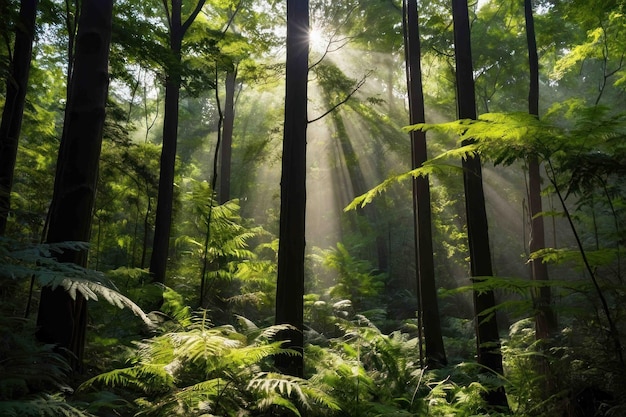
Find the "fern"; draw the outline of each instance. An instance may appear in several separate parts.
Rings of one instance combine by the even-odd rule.
[[[156,393],[163,392],[174,386],[174,378],[167,366],[160,364],[141,363],[132,367],[113,370],[98,375],[89,379],[81,384],[78,390],[85,390],[100,385],[115,387],[134,388],[147,393]]]
[[[296,401],[301,407],[311,406],[332,409],[334,404],[330,398],[323,390],[304,380],[286,378],[280,388],[273,384],[280,382],[281,376],[262,371],[268,359],[277,354],[295,355],[300,353],[282,347],[282,342],[271,341],[277,333],[290,327],[283,325],[262,329],[248,322],[246,334],[237,332],[233,326],[212,326],[205,310],[191,316],[189,325],[176,331],[165,333],[137,344],[136,357],[132,358],[128,367],[103,373],[88,380],[80,388],[81,393],[101,386],[118,387],[149,396],[135,398],[135,404],[147,415],[199,415],[205,413],[219,414],[221,410],[282,408],[298,415]],[[273,393],[251,381],[272,381]]]
[[[266,398],[279,398],[271,395],[275,392],[286,398],[295,398],[298,403],[308,409],[313,409],[314,405],[321,406],[330,410],[340,410],[340,407],[336,400],[325,391],[330,389],[330,387],[304,379],[286,375],[274,373],[261,373],[251,380],[247,387],[253,390],[262,392]]]
[[[400,174],[394,174],[372,189],[352,201],[344,210],[352,210],[369,203],[377,196],[388,190],[392,184],[409,180],[414,177],[430,175],[456,168],[448,162],[461,160],[477,153],[496,164],[508,165],[515,161],[534,155],[545,161],[550,158],[561,158],[597,150],[608,149],[610,154],[619,149],[620,140],[624,138],[626,126],[626,113],[611,115],[608,108],[599,106],[588,108],[577,107],[575,125],[571,128],[561,127],[551,121],[551,116],[558,113],[554,110],[542,120],[526,113],[489,113],[481,115],[477,120],[460,120],[437,124],[420,124],[409,126],[404,130],[410,131],[417,130],[427,131],[431,130],[457,136],[460,146],[442,153],[426,161],[422,167]]]
[[[119,308],[126,308],[142,319],[147,325],[152,326],[152,322],[144,312],[132,301],[120,293],[111,281],[107,280],[101,272],[88,269],[72,263],[62,263],[55,260],[53,256],[68,250],[75,251],[87,249],[87,244],[80,242],[67,242],[51,244],[22,244],[8,238],[0,237],[0,264],[2,268],[0,272],[0,279],[22,280],[26,281],[34,277],[41,286],[62,287],[74,298],[80,293],[86,300],[98,300],[100,296],[109,303]]]
[[[65,358],[54,350],[54,346],[36,344],[33,337],[34,325],[28,320],[0,316],[0,383],[0,416],[24,416],[88,416],[92,415],[75,405],[68,403],[61,392],[72,392],[67,382],[70,367]]]

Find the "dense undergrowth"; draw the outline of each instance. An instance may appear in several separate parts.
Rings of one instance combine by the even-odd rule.
[[[50,266],[40,267],[38,259],[47,255],[46,250],[31,248],[27,259],[11,247],[16,243],[2,240],[3,271],[13,271],[2,275],[2,318],[0,322],[0,416],[176,416],[281,416],[288,415],[327,416],[499,416],[618,416],[626,414],[626,404],[620,393],[626,385],[624,367],[616,358],[595,316],[579,310],[564,314],[562,331],[552,341],[536,342],[532,318],[516,320],[503,339],[505,374],[498,379],[478,367],[471,357],[473,326],[469,320],[447,318],[444,330],[451,364],[439,370],[422,367],[415,318],[396,322],[397,331],[382,332],[381,311],[356,312],[350,300],[333,297],[328,293],[309,297],[306,315],[317,319],[307,328],[305,354],[306,374],[303,379],[277,373],[272,358],[275,354],[294,354],[272,339],[281,326],[260,327],[246,317],[233,315],[230,323],[213,324],[211,309],[192,310],[175,290],[164,288],[162,309],[149,315],[153,325],[148,326],[127,311],[108,308],[105,303],[93,303],[86,366],[83,374],[72,374],[64,356],[52,346],[35,343],[33,320],[21,318],[22,297],[29,283],[18,270],[46,278],[53,285],[68,285],[72,280]],[[483,393],[498,386],[505,387],[511,409],[498,411],[486,406]],[[102,275],[78,270],[85,282],[102,282]],[[99,291],[115,304],[118,299],[111,286]],[[573,290],[569,297],[579,297],[582,292]],[[77,291],[95,287],[77,285]]]

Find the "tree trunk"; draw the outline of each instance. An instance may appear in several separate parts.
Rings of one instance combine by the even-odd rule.
[[[150,272],[153,282],[165,283],[173,209],[174,184],[176,153],[178,134],[179,102],[181,78],[182,42],[187,29],[193,22],[204,5],[205,0],[199,0],[190,16],[183,23],[182,18],[182,0],[171,0],[171,7],[169,18],[169,44],[172,60],[167,72],[165,90],[165,106],[159,183],[152,253],[150,263]]]
[[[471,276],[476,280],[493,275],[491,261],[487,219],[482,181],[481,162],[479,155],[472,155],[462,161],[464,182],[468,240],[470,256]],[[470,35],[469,17],[467,0],[452,0],[456,70],[457,105],[459,119],[476,119],[476,110]],[[495,299],[493,291],[474,291],[475,318],[477,329],[477,341],[478,361],[487,371],[502,375],[503,369],[499,335],[495,312],[487,316],[483,316],[484,312],[495,307]],[[503,387],[487,392],[485,397],[490,405],[508,408],[506,396]],[[462,144],[468,144],[469,139]]]
[[[280,334],[279,339],[288,340],[287,346],[302,351],[303,343],[303,311],[306,189],[306,147],[307,107],[309,7],[308,0],[287,0],[286,92],[281,187],[281,202],[275,323],[280,324],[291,324],[294,330]],[[276,359],[276,366],[282,371],[290,375],[303,376],[303,356],[278,355]]]
[[[0,128],[0,237],[5,234],[10,207],[10,200],[19,139],[22,123],[28,79],[31,65],[32,49],[38,0],[21,0],[19,18],[16,25],[14,50],[6,85],[6,95]]]
[[[96,188],[108,89],[108,57],[110,44],[113,0],[84,2],[79,23],[74,66],[66,112],[66,123],[60,149],[46,242],[53,243],[68,241],[89,241]],[[82,360],[86,323],[86,302],[80,295],[74,299],[62,288],[43,287],[42,291],[37,323],[38,327],[37,336],[42,342],[56,344],[72,353],[73,368],[77,370]],[[70,262],[86,266],[87,251],[66,251],[56,258],[62,262]]]
[[[165,110],[163,130],[163,139],[160,163],[160,171],[153,244],[149,270],[152,277],[153,282],[164,283],[169,252],[169,243],[173,209],[174,183],[177,141],[179,108],[180,80],[179,69],[175,68],[167,75],[165,94]],[[178,47],[178,63],[180,63],[180,47],[182,43],[182,37],[178,37],[177,31],[172,31],[171,35],[172,49],[175,53],[174,47]]]
[[[545,248],[544,220],[540,214],[542,210],[540,164],[537,155],[533,155],[528,158],[528,167],[529,187],[528,192],[530,223],[530,233],[529,248],[531,253]],[[532,6],[532,0],[524,0],[525,12],[526,30],[529,58],[530,87],[529,92],[529,113],[538,117],[539,113],[539,67]],[[537,339],[548,339],[554,334],[556,327],[556,319],[551,307],[551,291],[549,286],[540,287],[535,297],[535,322]],[[542,259],[533,259],[531,263],[531,274],[533,280],[544,281],[549,280],[547,266]]]
[[[236,82],[237,70],[228,71],[225,82],[225,94],[224,113],[222,133],[222,139],[220,159],[220,177],[219,196],[218,200],[219,204],[223,204],[230,199],[231,165],[233,129],[234,123],[234,101]]]
[[[431,207],[429,181],[428,177],[421,176],[413,179],[413,202],[417,272],[419,305],[421,310],[425,341],[425,353],[427,365],[431,368],[438,368],[447,363],[441,330],[435,278],[435,268],[433,254]],[[407,73],[407,85],[409,97],[410,124],[425,123],[425,114],[420,60],[421,54],[418,9],[416,0],[405,0],[403,5],[404,13],[404,32]],[[427,159],[427,149],[425,131],[411,131],[411,142],[412,168],[420,168]]]

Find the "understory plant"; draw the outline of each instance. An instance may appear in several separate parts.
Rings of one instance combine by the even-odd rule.
[[[272,357],[279,354],[294,355],[299,353],[281,347],[282,342],[272,341],[277,332],[285,330],[287,326],[272,326],[261,330],[248,320],[240,319],[241,331],[230,325],[213,326],[207,316],[206,310],[178,322],[188,324],[135,344],[137,348],[125,367],[100,374],[86,381],[80,388],[81,392],[95,390],[110,389],[132,402],[131,411],[139,415],[162,416],[204,416],[208,415],[241,416],[277,412],[300,416],[304,410],[325,410],[329,413],[339,407],[323,388],[303,379],[273,372]]]
[[[100,273],[71,264],[58,263],[53,256],[64,251],[85,249],[87,245],[77,242],[70,242],[54,244],[32,244],[22,243],[0,236],[0,415],[9,417],[34,416],[71,416],[75,417],[90,416],[89,404],[75,402],[71,397],[73,390],[70,382],[71,370],[66,358],[55,346],[38,343],[35,338],[35,324],[28,314],[31,296],[35,282],[42,286],[63,287],[74,297],[78,292],[89,301],[103,298],[115,306],[128,308],[147,322],[152,323],[138,306],[119,292]]]

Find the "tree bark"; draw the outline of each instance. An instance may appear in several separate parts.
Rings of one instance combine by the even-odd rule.
[[[5,235],[10,206],[10,197],[17,154],[19,138],[22,124],[26,93],[31,63],[33,41],[38,0],[21,0],[19,16],[16,26],[13,57],[6,83],[6,95],[0,128],[0,236]]]
[[[82,9],[76,42],[74,69],[69,88],[69,98],[66,110],[66,123],[60,149],[46,242],[53,243],[68,241],[89,241],[95,196],[108,90],[108,61],[111,31],[113,0],[86,1]],[[42,342],[56,344],[72,353],[73,369],[78,369],[82,361],[86,323],[86,301],[79,295],[74,299],[62,288],[43,287],[42,291],[37,323],[38,327],[37,336]],[[87,259],[87,251],[71,251],[67,250],[56,258],[62,262],[71,262],[85,267]]]
[[[441,330],[438,305],[433,252],[431,210],[429,178],[424,176],[413,179],[413,202],[418,290],[419,305],[421,310],[425,341],[425,353],[427,365],[431,368],[438,368],[447,363]],[[407,71],[407,87],[409,95],[409,102],[410,124],[425,123],[425,114],[421,70],[421,46],[419,34],[419,23],[418,8],[416,0],[405,0],[403,5],[404,13],[404,27],[405,49]],[[411,156],[413,169],[421,167],[427,159],[427,148],[425,131],[411,131]]]
[[[482,180],[481,163],[479,155],[472,155],[462,161],[465,195],[468,242],[470,257],[471,276],[474,281],[493,275],[491,261],[487,218]],[[469,16],[467,0],[452,0],[456,70],[457,107],[459,119],[477,119],[476,109],[470,34]],[[494,291],[474,291],[475,318],[477,329],[477,341],[478,363],[490,372],[502,375],[503,369],[499,335],[495,312],[485,316],[483,312],[496,307]],[[503,387],[487,392],[486,399],[491,406],[509,408]],[[468,144],[472,140],[465,140],[463,145]]]
[[[169,44],[171,55],[171,63],[167,71],[165,90],[165,107],[158,193],[152,253],[150,263],[150,272],[153,282],[165,283],[167,262],[169,254],[169,243],[173,210],[174,184],[176,153],[178,135],[179,101],[181,82],[182,41],[187,30],[197,16],[206,0],[199,0],[192,14],[183,22],[182,17],[182,0],[172,0],[168,16],[169,28]],[[163,3],[167,5],[167,0]]]
[[[294,330],[280,334],[279,339],[288,340],[286,345],[301,352],[303,347],[303,313],[306,188],[306,154],[307,98],[309,34],[309,0],[287,0],[286,92],[281,184],[281,202],[275,323],[280,324],[291,324]],[[303,376],[303,356],[278,355],[276,359],[276,366],[282,371],[290,375]]]
[[[179,111],[180,79],[179,68],[175,68],[167,75],[165,90],[165,104],[162,146],[160,162],[160,171],[153,244],[149,270],[152,277],[153,282],[164,283],[169,252],[169,243],[173,210],[174,184],[178,126]],[[178,31],[172,30],[170,35],[172,51],[177,55],[178,63],[180,63],[180,50],[182,43],[182,36],[179,36]]]

